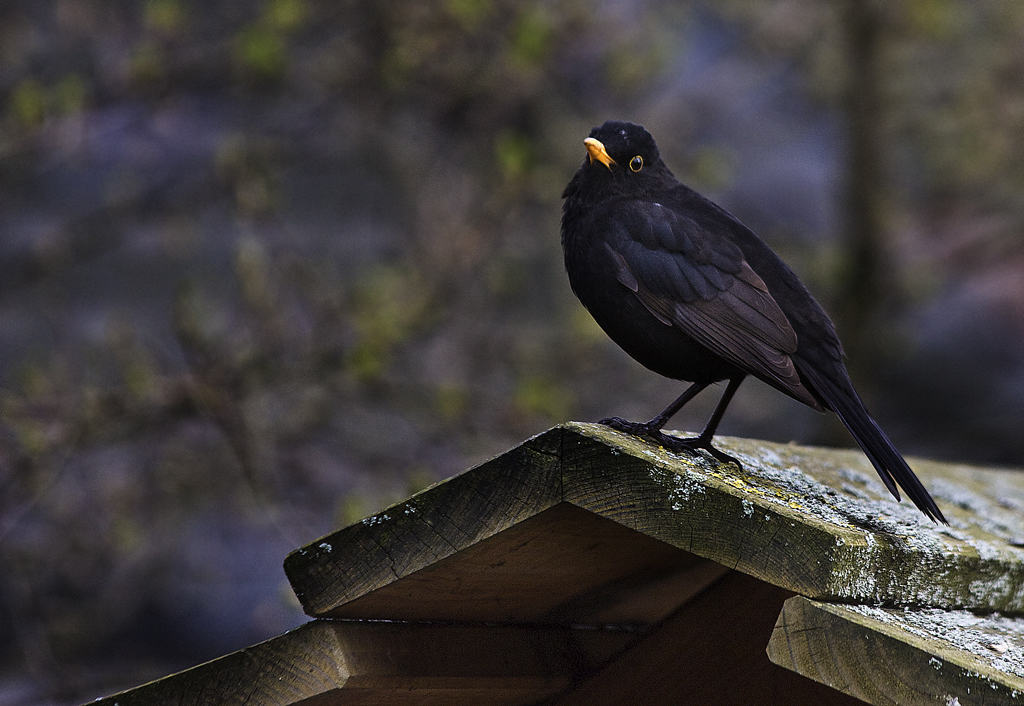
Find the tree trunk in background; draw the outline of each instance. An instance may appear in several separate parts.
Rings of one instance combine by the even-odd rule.
[[[884,239],[885,177],[882,153],[884,137],[882,96],[880,86],[881,11],[873,0],[847,0],[840,17],[844,33],[846,66],[843,107],[847,123],[847,161],[843,198],[843,226],[840,265],[838,269],[832,311],[847,357],[846,363],[858,390],[870,407],[878,383],[877,364],[880,359],[885,336],[879,334],[878,315],[892,283],[891,271],[886,267]],[[835,415],[826,415],[813,442],[826,445],[850,446],[850,436]]]
[[[885,257],[885,189],[886,179],[882,155],[884,136],[884,110],[882,104],[880,58],[882,22],[878,5],[870,0],[848,0],[843,23],[846,35],[848,63],[845,108],[848,124],[848,168],[845,189],[845,255],[837,289],[840,334],[848,355],[848,365],[863,394],[869,396],[875,377],[871,372],[882,351],[877,328],[877,314],[895,283]]]

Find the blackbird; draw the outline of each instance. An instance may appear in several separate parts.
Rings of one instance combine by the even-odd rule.
[[[561,236],[567,274],[574,293],[609,337],[642,365],[664,376],[693,383],[669,407],[645,424],[614,417],[600,423],[654,441],[674,451],[705,450],[722,462],[740,462],[712,446],[712,439],[729,402],[746,376],[751,375],[814,409],[835,412],[868,457],[888,489],[899,500],[899,485],[928,518],[947,523],[936,503],[868,411],[855,390],[843,362],[844,352],[830,319],[792,271],[760,238],[724,209],[679,182],[662,161],[654,139],[642,126],[612,120],[594,129],[584,141],[587,157],[564,190]],[[726,389],[703,431],[695,438],[683,439],[662,433],[666,421],[709,384],[728,380]]]

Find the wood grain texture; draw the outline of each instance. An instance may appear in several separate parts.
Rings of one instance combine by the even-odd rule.
[[[304,608],[311,616],[344,615],[343,605],[414,574],[408,588],[428,574],[416,574],[564,501],[701,557],[811,598],[857,602],[910,604],[1024,612],[1024,512],[1024,482],[1021,475],[955,465],[916,461],[914,466],[951,518],[950,528],[933,525],[908,504],[893,503],[860,451],[811,448],[723,438],[720,447],[744,461],[743,469],[702,456],[678,455],[601,425],[570,423],[536,436],[510,452],[422,492],[407,501],[291,553],[284,567]]]
[[[797,597],[788,600],[777,621],[767,651],[771,661],[828,686],[878,706],[946,703],[966,705],[1020,704],[1024,698],[1024,620],[978,615],[968,612],[834,605]]]
[[[729,703],[849,704],[854,697],[873,703],[1005,703],[1024,698],[1024,626],[990,612],[1024,610],[1024,476],[991,470],[915,461],[914,467],[952,521],[948,529],[930,524],[913,507],[893,503],[861,453],[723,438],[717,442],[745,467],[670,452],[599,425],[571,423],[537,435],[511,451],[288,555],[284,568],[306,612],[319,619],[291,633],[103,701],[108,706],[134,704],[498,704]],[[964,635],[982,634],[990,641],[951,638],[954,619]],[[929,633],[923,617],[947,620]],[[876,606],[917,605],[915,611]],[[993,659],[991,644],[1005,645]]]
[[[600,425],[568,424],[563,438],[561,462],[564,499],[686,550],[797,593],[825,600],[923,605],[1024,612],[1024,512],[1024,475],[952,464],[914,461],[914,466],[946,511],[951,527],[932,524],[910,504],[893,502],[860,451],[812,448],[727,438],[716,440],[723,450],[742,459],[743,469],[707,458],[678,455]]]
[[[292,552],[285,560],[284,569],[306,613],[314,617],[324,616],[339,605],[432,564],[543,511],[561,500],[558,451],[560,432],[543,434],[488,462],[434,486],[378,514]]]
[[[104,706],[148,706],[283,705],[426,704],[441,706],[483,703],[505,705],[530,704],[561,692],[589,674],[634,639],[623,632],[550,628],[342,622],[317,620],[278,637],[180,673],[94,703]]]
[[[586,435],[568,436],[563,444],[562,469],[566,500],[652,537],[795,592],[817,594],[828,584],[830,564],[823,561],[837,541],[833,529],[806,517],[796,523],[774,508],[744,497],[744,489],[735,488],[713,474],[728,473],[716,463],[684,456],[677,458],[648,445],[634,446],[630,436],[619,440],[627,443],[617,447],[608,445],[607,439],[594,439]]]
[[[326,614],[333,618],[467,621],[508,623],[567,624],[614,624],[636,626],[652,625],[720,576],[725,568],[572,505],[560,503],[520,523],[388,585],[339,606]]]

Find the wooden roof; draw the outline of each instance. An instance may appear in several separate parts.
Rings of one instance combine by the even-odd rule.
[[[1024,622],[1010,616],[1024,611],[1024,478],[1011,472],[913,460],[912,464],[951,522],[949,528],[931,523],[908,503],[894,503],[861,453],[724,438],[720,447],[743,461],[743,470],[705,458],[674,454],[601,426],[573,423],[551,429],[492,460],[289,554],[284,567],[301,604],[314,621],[289,634],[109,699],[110,703],[438,704],[787,703],[1012,703],[1024,698]]]

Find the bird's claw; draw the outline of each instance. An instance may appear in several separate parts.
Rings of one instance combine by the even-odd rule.
[[[718,461],[722,463],[732,463],[736,465],[738,469],[742,471],[743,467],[741,462],[734,457],[719,450],[713,446],[710,440],[699,437],[684,439],[663,434],[660,435],[664,438],[661,442],[664,447],[675,452],[683,451],[695,456],[698,449],[702,449],[707,452]]]
[[[683,452],[693,455],[698,455],[698,448],[706,451],[713,457],[722,463],[734,463],[741,471],[743,467],[739,460],[719,450],[712,445],[711,439],[700,436],[691,438],[680,438],[666,434],[651,423],[632,422],[618,417],[611,417],[599,421],[598,423],[628,434],[650,440],[674,453]]]

